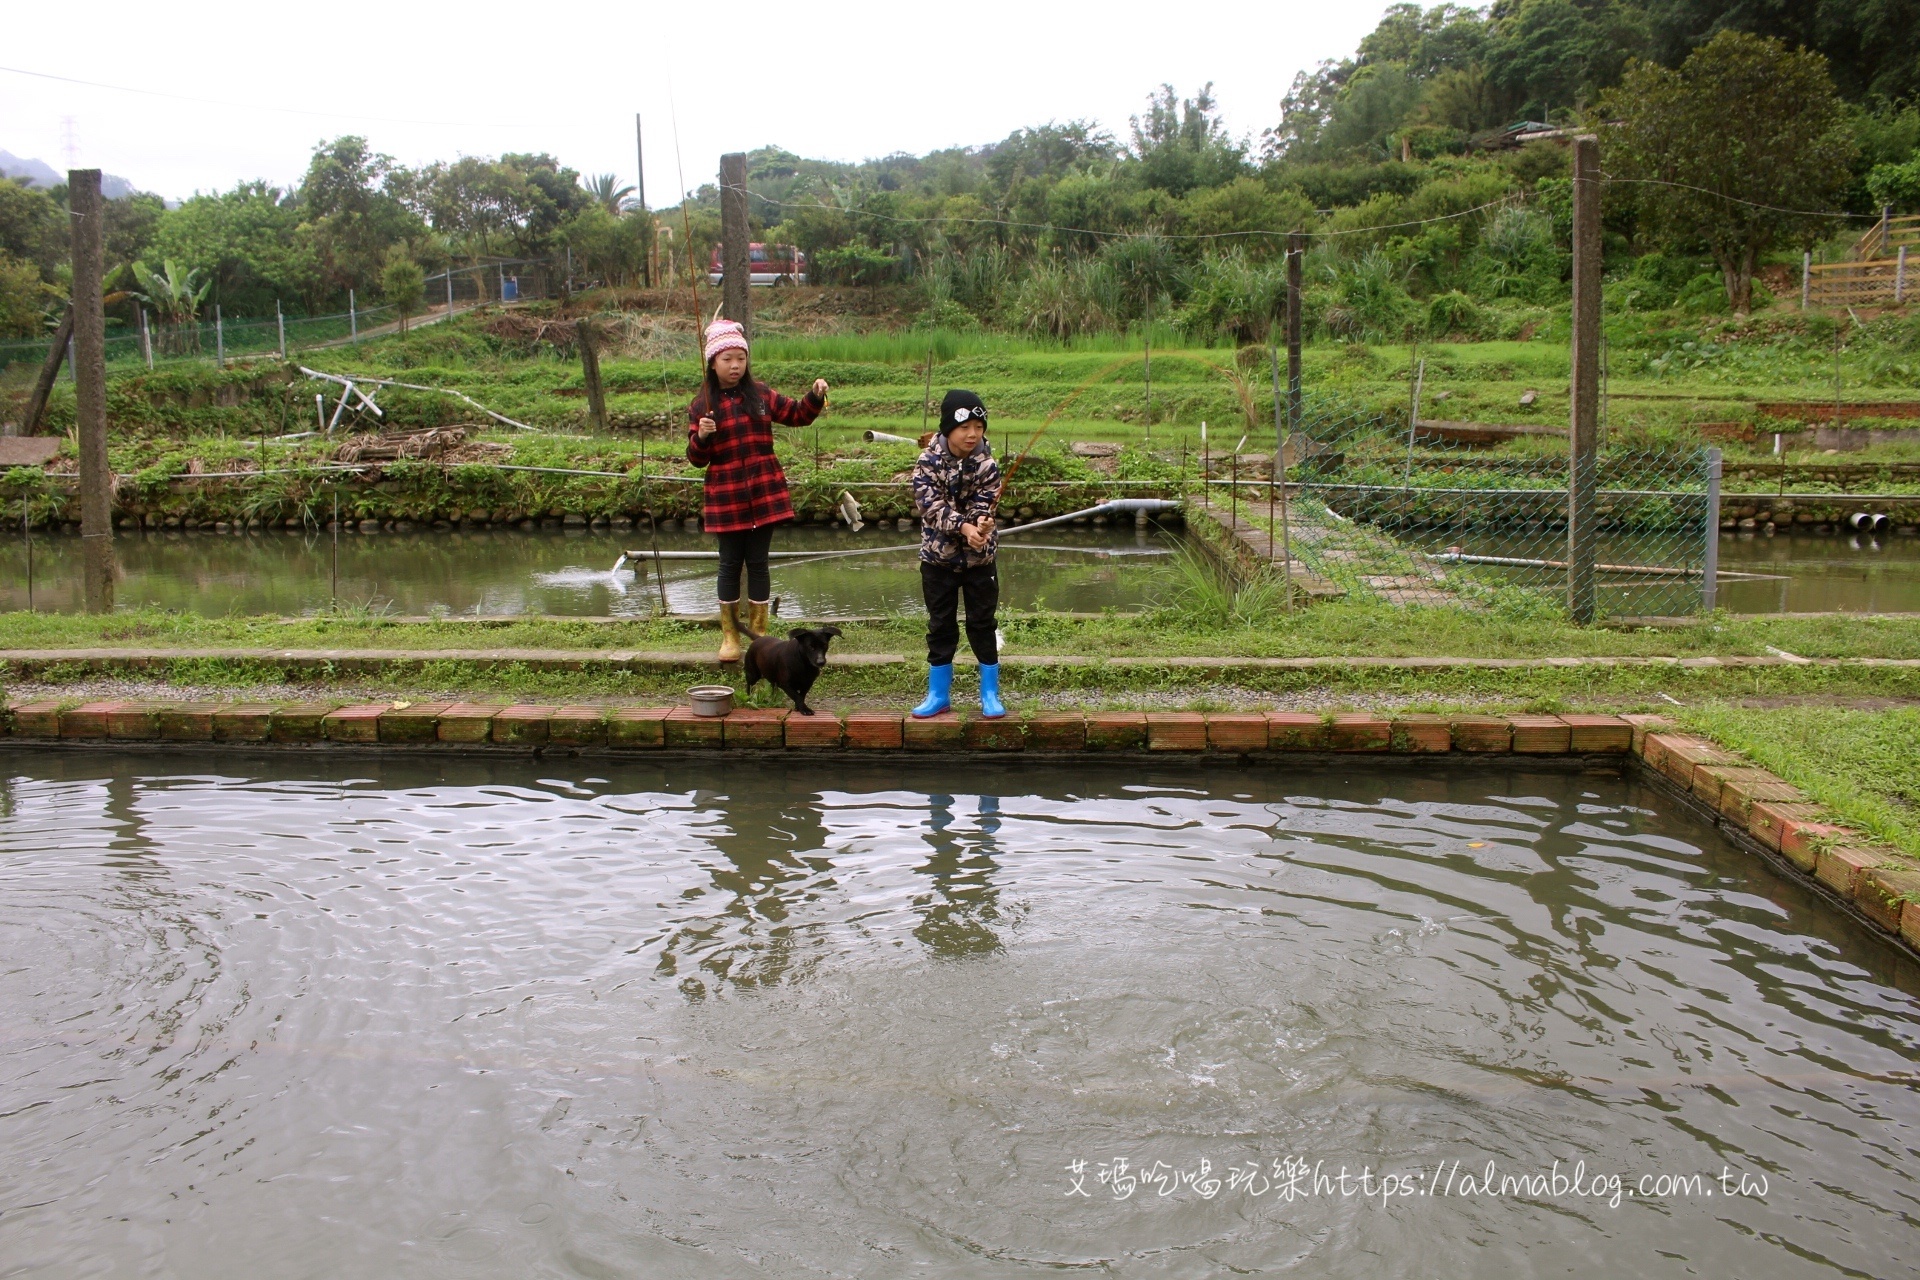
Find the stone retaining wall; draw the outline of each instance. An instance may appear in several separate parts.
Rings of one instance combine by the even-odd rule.
[[[1327,716],[1298,712],[1059,712],[993,721],[953,714],[918,721],[894,710],[798,715],[783,709],[739,709],[722,718],[697,717],[686,707],[604,707],[481,702],[241,704],[46,700],[0,707],[0,738],[24,745],[217,744],[349,749],[474,750],[539,754],[701,752],[807,755],[926,752],[1264,761],[1336,756],[1594,757],[1637,766],[1683,796],[1741,847],[1775,858],[1823,888],[1830,900],[1920,953],[1920,864],[1835,822],[1794,787],[1706,739],[1679,732],[1661,717],[1642,715],[1382,715],[1364,712]]]

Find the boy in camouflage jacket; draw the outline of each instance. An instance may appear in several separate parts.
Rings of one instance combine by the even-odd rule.
[[[998,595],[995,516],[1002,478],[985,436],[986,410],[979,397],[970,391],[950,390],[943,399],[939,431],[917,461],[911,484],[922,525],[921,578],[928,615],[929,692],[912,714],[927,719],[950,709],[953,663],[959,639],[958,607],[964,599],[968,643],[980,667],[982,717],[997,718],[1006,715],[999,688],[996,613]]]

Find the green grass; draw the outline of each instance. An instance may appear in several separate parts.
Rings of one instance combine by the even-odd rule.
[[[1391,657],[1443,655],[1490,657],[1767,655],[1770,645],[1806,657],[1920,658],[1920,619],[1847,616],[1725,619],[1684,626],[1634,629],[1580,628],[1553,618],[1342,601],[1305,607],[1289,615],[1267,610],[1254,620],[1223,614],[1216,601],[1195,610],[1174,597],[1150,615],[1071,619],[1052,614],[1003,614],[1003,625],[1014,653],[1086,656]],[[207,617],[154,610],[100,616],[16,612],[0,614],[0,648],[55,648],[105,645],[369,648],[501,648],[704,650],[714,633],[681,621],[610,622],[537,619],[522,622],[478,623],[455,620],[409,623],[360,614],[302,618]],[[848,652],[915,652],[923,637],[923,620],[903,617],[883,623],[855,625],[839,647]],[[1733,684],[1780,671],[1783,667],[1719,672]],[[1886,679],[1920,684],[1920,670],[1889,668]],[[1679,678],[1679,669],[1654,668],[1664,678]]]
[[[1920,708],[1909,706],[1870,710],[1828,705],[1804,705],[1761,708],[1725,703],[1715,703],[1675,713],[1682,723],[1742,753],[1800,789],[1845,822],[1920,859]]]

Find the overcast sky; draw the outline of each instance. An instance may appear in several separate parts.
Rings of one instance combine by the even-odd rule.
[[[99,167],[173,199],[259,177],[283,186],[297,180],[316,141],[350,131],[406,164],[507,151],[548,151],[583,173],[614,172],[630,183],[636,166],[633,113],[644,114],[648,203],[672,203],[677,189],[674,112],[686,187],[713,180],[720,152],[776,143],[805,156],[844,160],[995,141],[1019,126],[1091,117],[1121,137],[1156,85],[1170,81],[1185,97],[1211,79],[1232,130],[1258,139],[1297,71],[1349,53],[1385,7],[1286,0],[1139,7],[976,0],[972,3],[656,4],[581,0],[549,5],[348,0],[299,6],[202,0],[171,6],[103,0],[77,8],[21,4],[10,9],[0,71],[0,149],[66,167]],[[130,93],[14,74],[28,71],[153,92]]]

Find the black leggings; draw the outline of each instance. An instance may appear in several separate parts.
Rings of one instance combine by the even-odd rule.
[[[769,555],[774,526],[768,525],[752,530],[716,533],[720,559],[717,580],[717,599],[723,602],[737,602],[740,597],[740,579],[743,563],[746,569],[749,601],[767,602],[771,599]]]
[[[960,570],[923,561],[920,565],[924,599],[929,613],[928,636],[928,662],[932,667],[952,664],[959,638],[958,607],[964,597],[966,612],[965,628],[970,649],[982,665],[995,665],[998,659],[995,615],[998,597],[997,567],[993,561]]]

